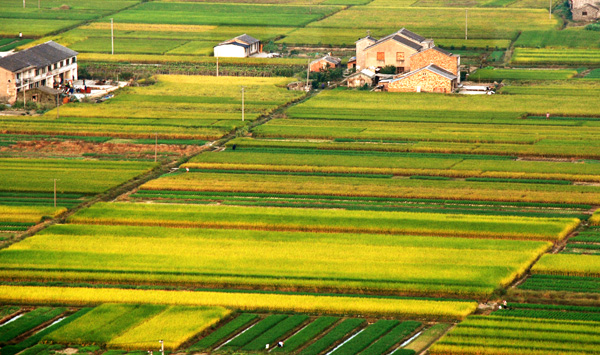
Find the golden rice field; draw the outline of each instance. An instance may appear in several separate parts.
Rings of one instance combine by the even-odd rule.
[[[184,285],[291,290],[319,290],[323,292],[348,292],[378,294],[396,294],[487,298],[496,288],[506,286],[519,276],[543,253],[551,247],[549,242],[474,239],[454,237],[398,236],[379,234],[256,231],[231,229],[144,227],[141,218],[139,224],[127,226],[73,224],[54,226],[0,252],[0,278],[8,280],[26,280],[131,284]]]

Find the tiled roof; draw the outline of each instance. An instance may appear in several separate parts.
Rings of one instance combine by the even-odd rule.
[[[12,72],[15,72],[28,67],[41,68],[75,56],[79,53],[52,41],[47,42],[2,58],[0,58],[0,67],[4,68]]]
[[[259,40],[253,37],[246,34],[244,34],[234,38],[240,41],[249,45],[251,45],[255,43],[260,42]]]
[[[358,39],[355,43],[360,41],[364,39],[368,39],[375,42],[377,41],[377,39],[369,35],[370,36],[363,37]]]
[[[391,39],[395,41],[405,45],[418,51],[420,51],[423,47],[419,44],[412,41],[395,33],[381,39],[375,43],[365,48],[365,50],[376,46],[386,41]]]
[[[247,44],[235,41],[231,41],[229,42],[225,42],[221,43],[215,47],[227,45],[232,45],[239,46],[245,48],[247,48],[251,46]]]
[[[332,57],[328,55],[323,57],[312,61],[310,64],[316,63],[322,60],[324,60],[331,63],[335,65],[337,65],[341,63],[341,59],[340,58]]]
[[[397,32],[402,35],[420,43],[425,41],[427,39],[415,33],[404,28]]]

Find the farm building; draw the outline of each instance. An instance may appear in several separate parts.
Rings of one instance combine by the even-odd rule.
[[[376,74],[374,72],[367,69],[363,69],[362,71],[355,73],[351,75],[346,79],[348,87],[355,88],[364,86],[366,84],[370,86],[374,84]]]
[[[446,93],[450,93],[454,91],[458,84],[458,79],[456,75],[434,64],[427,65],[429,66],[418,69],[397,77],[387,82],[384,86],[385,90],[391,92],[423,92]]]
[[[260,53],[262,51],[262,47],[259,40],[246,34],[244,34],[234,38],[221,43],[214,47],[214,57],[236,57],[240,58],[247,57]]]
[[[70,49],[52,41],[47,42],[5,57],[0,58],[0,100],[6,101],[13,104],[17,99],[18,93],[22,91],[40,87],[57,87],[62,83],[68,80],[77,80],[77,58],[78,53]]]
[[[397,73],[406,73],[426,66],[430,64],[434,64],[458,75],[460,64],[460,56],[448,52],[436,47],[432,39],[428,39],[403,28],[402,29],[381,39],[377,40],[370,36],[359,39],[356,43],[356,70],[368,69],[375,71],[387,66],[395,66]]]
[[[24,91],[19,92],[17,95],[17,101],[23,100],[23,94],[25,94],[26,101],[38,103],[44,105],[56,105],[58,99],[57,95],[61,93],[61,91],[45,86],[35,87],[35,88]]]
[[[332,69],[337,68],[341,66],[341,59],[327,55],[323,57],[315,60],[310,63],[310,71],[315,72],[320,72],[328,69]]]
[[[356,57],[354,56],[350,58],[347,63],[347,69],[351,70],[352,69],[356,70]]]
[[[592,21],[596,20],[600,18],[600,0],[569,0],[569,2],[572,13],[573,20],[578,21]]]

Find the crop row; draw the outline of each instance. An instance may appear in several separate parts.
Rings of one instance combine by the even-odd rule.
[[[461,323],[446,335],[429,350],[431,354],[519,354],[565,353],[574,354],[595,354],[600,336],[596,322],[580,322],[575,324],[570,321],[556,320],[546,320],[541,321],[531,318],[517,318],[497,316],[489,317],[474,316]]]
[[[600,277],[600,258],[595,256],[564,254],[548,254],[550,255],[545,255],[536,263],[532,269],[532,274],[560,275],[567,276]]]
[[[280,207],[325,208],[331,208],[351,210],[384,211],[425,212],[448,214],[476,215],[538,217],[574,217],[583,220],[588,219],[589,215],[571,211],[557,212],[555,210],[533,209],[526,211],[512,207],[475,206],[463,205],[457,205],[440,209],[444,204],[409,202],[399,202],[395,203],[391,201],[381,202],[352,200],[319,199],[315,198],[309,199],[300,197],[296,198],[282,198],[276,195],[269,197],[252,197],[245,195],[239,196],[230,196],[217,194],[179,194],[180,191],[157,191],[153,194],[151,190],[139,190],[138,193],[131,194],[130,198],[134,201],[152,201],[166,203],[207,204],[217,202],[222,205],[243,206]]]
[[[524,161],[509,161],[507,157],[476,155],[450,154],[431,154],[380,152],[344,150],[346,151],[320,150],[271,149],[273,150],[237,149],[218,153],[207,153],[198,155],[182,166],[191,169],[204,169],[212,172],[281,173],[327,173],[333,176],[337,174],[348,174],[348,176],[357,176],[373,174],[414,175],[457,177],[466,177],[468,181],[495,182],[571,184],[571,181],[600,181],[600,164],[582,164]]]
[[[109,283],[187,285],[236,285],[246,288],[283,288],[289,290],[319,289],[328,292],[360,291],[364,293],[401,294],[453,295],[460,297],[477,297],[490,294],[495,288],[506,286],[525,271],[532,262],[549,248],[550,243],[487,239],[420,237],[391,237],[385,234],[364,235],[359,234],[284,232],[213,229],[148,227],[132,226],[63,225],[53,226],[37,235],[0,252],[0,275],[11,280],[35,280],[75,282],[91,281]],[[444,265],[444,278],[440,278],[439,265]],[[196,258],[208,253],[210,258]],[[276,263],[280,266],[275,270],[270,266]],[[132,251],[125,255],[122,250]]]
[[[61,327],[66,325],[72,322],[81,317],[91,310],[91,308],[82,308],[75,313],[66,317],[67,318],[61,318],[49,326],[43,329],[28,337],[24,340],[16,344],[4,346],[2,349],[2,355],[14,355],[37,344],[43,338],[47,335]]]
[[[499,238],[558,240],[563,238],[579,225],[580,220],[571,218],[539,218],[517,217],[471,216],[467,219],[460,215],[428,213],[378,212],[366,217],[360,211],[325,211],[314,209],[305,209],[291,208],[283,210],[265,210],[258,213],[252,208],[240,207],[196,206],[155,205],[123,203],[97,204],[70,218],[71,223],[87,224],[156,226],[175,227],[202,227],[292,231],[382,233],[423,235],[468,236]]]
[[[86,314],[50,333],[41,339],[46,342],[69,344],[94,344],[123,349],[145,349],[154,345],[156,341],[152,340],[155,335],[160,333],[166,349],[174,350],[197,334],[219,321],[231,312],[221,307],[196,307],[156,305],[149,304],[143,305],[105,304],[95,308]]]
[[[521,184],[498,182],[485,183],[455,180],[390,179],[355,177],[302,176],[292,175],[211,173],[191,173],[165,176],[142,185],[145,190],[156,190],[191,191],[221,193],[233,192],[251,194],[280,195],[307,195],[336,196],[346,198],[436,199],[444,200],[485,201],[514,204],[519,203],[565,204],[572,205],[600,203],[600,193],[592,186],[541,184]],[[211,181],[210,185],[205,183]]]
[[[16,337],[41,325],[57,317],[66,311],[66,308],[61,308],[39,307],[34,310],[29,312],[9,323],[2,326],[2,331],[0,334],[0,343],[5,343]]]
[[[600,278],[590,277],[564,276],[555,275],[533,274],[526,281],[519,286],[520,289],[530,290],[549,291],[585,292],[600,292]]]
[[[510,63],[525,65],[534,65],[538,64],[551,65],[557,64],[564,65],[597,65],[600,61],[600,50],[596,49],[582,49],[578,50],[568,49],[556,49],[552,48],[542,49],[532,49],[516,48]]]
[[[395,299],[343,296],[332,296],[256,293],[204,291],[173,291],[122,289],[108,288],[104,289],[69,287],[17,286],[0,286],[0,300],[5,303],[52,304],[60,303],[76,306],[96,305],[104,303],[117,303],[125,299],[134,304],[155,304],[193,306],[219,306],[243,310],[268,310],[272,311],[341,314],[382,315],[436,319],[461,319],[472,313],[477,307],[477,302],[455,301],[434,301],[423,299]]]
[[[242,329],[258,318],[258,314],[242,313],[234,319],[212,332],[194,344],[188,349],[191,351],[199,351],[208,350],[231,336],[241,329]]]

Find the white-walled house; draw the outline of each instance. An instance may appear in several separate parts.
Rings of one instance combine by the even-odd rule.
[[[250,36],[246,34],[244,34],[224,42],[214,47],[214,57],[237,57],[241,58],[250,56],[261,52],[262,48],[259,40]]]
[[[50,41],[10,55],[0,58],[0,100],[4,100],[10,103],[15,103],[17,97],[17,93],[34,88],[43,87],[56,87],[61,83],[68,80],[77,80],[77,58],[78,53],[53,41]]]

